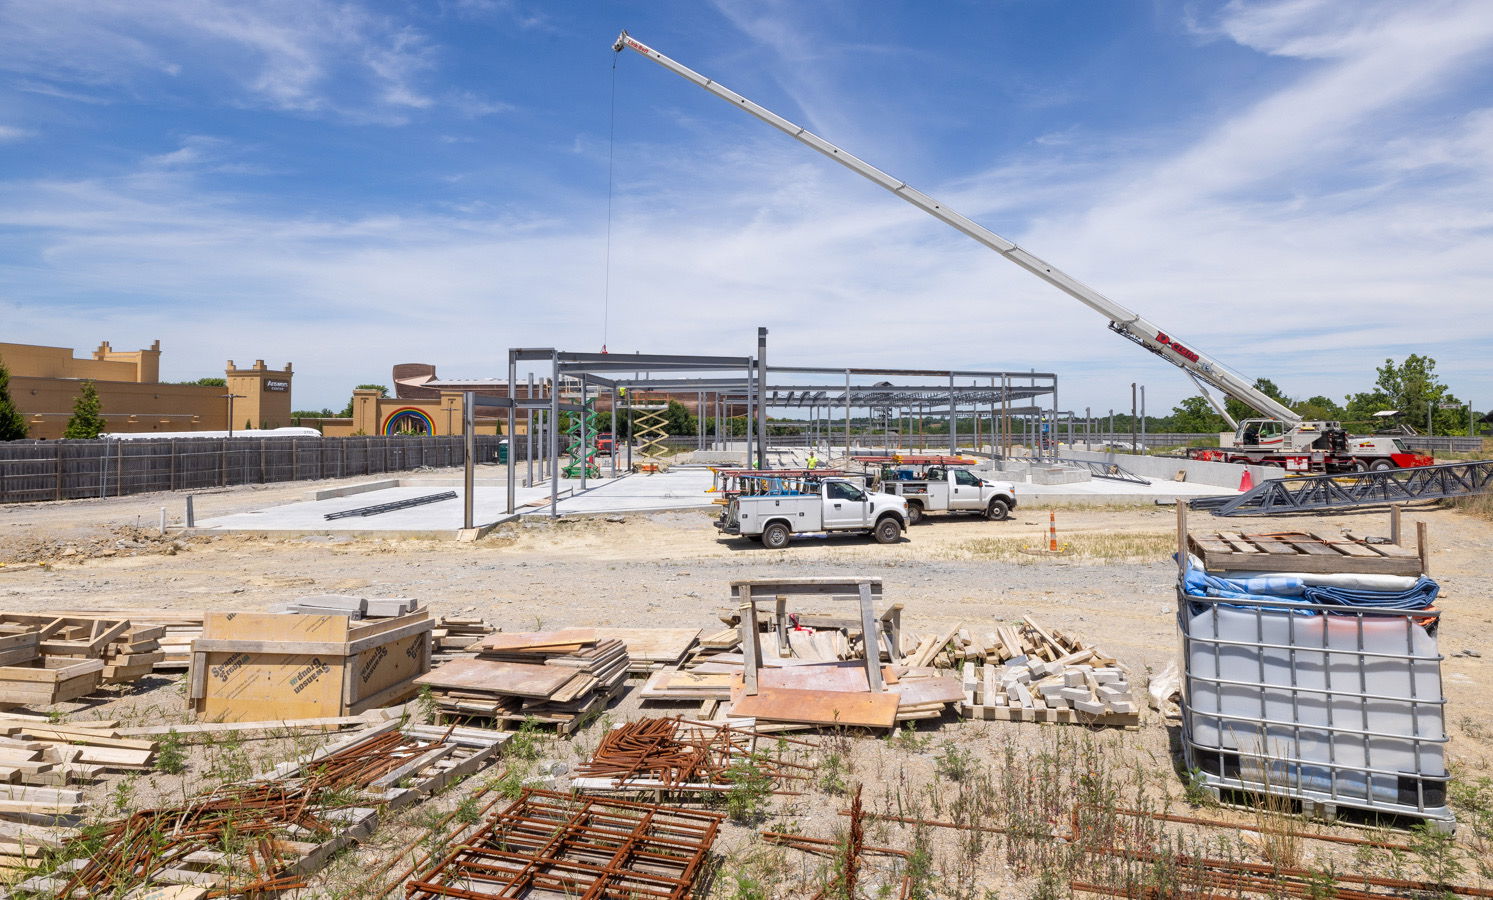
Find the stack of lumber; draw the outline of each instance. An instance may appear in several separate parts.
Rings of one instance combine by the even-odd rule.
[[[1117,661],[1100,650],[1063,633],[1046,629],[1028,616],[1018,625],[1001,625],[978,641],[966,643],[958,636],[951,641],[956,657],[961,658],[964,695],[961,712],[971,718],[1095,725],[1129,726],[1138,724],[1139,715],[1128,674]],[[980,657],[969,655],[978,646]]]
[[[472,646],[498,629],[480,618],[448,616],[438,617],[433,634],[433,642],[434,660],[441,661],[473,653]]]
[[[115,722],[107,721],[56,724],[32,717],[9,715],[0,716],[0,784],[61,785],[94,778],[102,771],[150,769],[154,763],[156,744],[152,741],[120,736]]]
[[[36,866],[44,852],[62,847],[65,842],[77,834],[77,829],[32,824],[28,823],[0,822],[0,873],[7,874]]]
[[[432,689],[439,713],[452,718],[486,718],[498,723],[517,723],[529,720],[556,725],[561,733],[571,733],[589,713],[603,709],[625,681],[630,660],[622,640],[599,637],[594,629],[577,628],[550,632],[493,634],[476,645],[476,657],[451,660],[416,679],[415,684]]]
[[[694,648],[701,632],[700,628],[636,628],[601,627],[594,629],[599,639],[620,639],[625,645],[629,659],[629,673],[646,674],[668,668],[677,668]]]
[[[163,657],[152,668],[157,672],[186,670],[190,666],[192,641],[201,636],[204,616],[203,612],[156,609],[124,609],[111,610],[64,611],[57,615],[75,618],[95,618],[117,620],[126,620],[133,626],[161,626],[165,631],[158,640]]]
[[[161,625],[141,625],[130,622],[126,631],[104,648],[102,679],[102,684],[116,684],[132,682],[151,673],[157,664],[163,661],[166,654],[161,650],[160,638],[165,635],[166,627]]]

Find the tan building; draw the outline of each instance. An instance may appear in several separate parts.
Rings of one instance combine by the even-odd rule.
[[[290,426],[292,365],[279,370],[268,369],[262,359],[247,368],[237,368],[230,359],[225,372],[227,387],[168,384],[159,382],[160,343],[156,340],[148,350],[116,351],[105,341],[88,357],[75,357],[71,348],[0,343],[0,361],[11,371],[10,395],[27,422],[29,438],[52,439],[61,438],[84,380],[95,382],[108,432],[222,431],[230,427],[229,410],[232,403],[232,428]]]
[[[414,400],[398,398],[381,398],[376,390],[359,389],[352,392],[352,418],[301,420],[301,424],[317,427],[327,436],[419,434],[456,435],[464,433],[464,394],[459,391],[435,391],[436,397],[431,400]],[[506,416],[493,416],[488,410],[474,416],[474,434],[503,434]]]

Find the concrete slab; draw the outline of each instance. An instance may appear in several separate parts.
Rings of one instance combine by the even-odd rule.
[[[355,486],[363,490],[349,495],[320,497],[239,514],[199,520],[194,531],[203,533],[230,532],[286,536],[326,534],[419,538],[457,539],[462,529],[464,488],[459,481],[400,479]],[[711,472],[704,468],[677,468],[658,475],[630,475],[612,479],[590,479],[586,491],[580,491],[579,480],[561,479],[559,515],[607,514],[711,507]],[[474,522],[478,530],[508,520],[506,483],[492,480],[475,485]],[[453,499],[376,514],[327,520],[324,515],[449,491],[457,493]],[[515,488],[517,515],[549,515],[550,484],[532,486]]]
[[[204,533],[235,532],[276,536],[333,535],[473,540],[473,532],[462,533],[464,487],[456,480],[411,478],[366,483],[358,493],[320,497],[243,513],[200,520],[194,531]],[[558,515],[594,515],[712,508],[714,495],[707,493],[713,478],[705,467],[676,467],[664,473],[588,480],[587,490],[581,492],[579,480],[562,479]],[[1018,500],[1022,506],[1091,504],[1146,504],[1186,497],[1238,493],[1210,485],[1162,480],[1146,486],[1097,479],[1081,483],[1048,485],[1017,484]],[[490,477],[479,481],[475,488],[474,519],[476,534],[508,519],[506,483]],[[444,492],[455,491],[453,499],[372,515],[325,520],[324,515]],[[550,485],[544,483],[531,487],[515,488],[517,516],[550,516]]]

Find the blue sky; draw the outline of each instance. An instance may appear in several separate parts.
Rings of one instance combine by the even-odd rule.
[[[1149,385],[1152,412],[1164,411],[1189,391],[1182,373],[1108,333],[1100,317],[934,220],[637,55],[609,50],[619,28],[929,192],[1252,377],[1269,376],[1294,397],[1365,389],[1383,358],[1430,353],[1455,393],[1488,409],[1493,391],[1493,3],[1477,0],[1206,3],[1027,0],[920,2],[347,2],[343,0],[0,0],[0,340],[74,346],[163,344],[165,378],[220,374],[225,360],[295,361],[297,407],[341,406],[354,383],[387,381],[393,363],[425,360],[451,376],[501,375],[508,346],[553,346],[616,351],[750,353],[757,324],[770,327],[774,363],[1057,370],[1066,407],[1126,407],[1131,380]],[[610,299],[604,316],[609,160],[613,179]]]

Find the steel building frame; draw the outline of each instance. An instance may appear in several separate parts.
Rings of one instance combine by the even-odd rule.
[[[976,428],[988,417],[991,445],[1005,449],[1015,442],[1013,423],[1035,432],[1038,421],[1058,421],[1056,373],[1024,371],[782,366],[769,368],[766,363],[767,328],[758,328],[755,356],[726,356],[571,352],[550,348],[511,348],[508,355],[508,384],[517,389],[520,363],[549,364],[549,382],[537,392],[531,373],[526,398],[480,398],[476,403],[507,409],[507,434],[516,435],[519,414],[526,416],[528,484],[536,483],[534,465],[539,461],[539,480],[550,480],[550,515],[556,515],[559,496],[559,430],[554,426],[562,412],[583,408],[594,390],[610,398],[612,433],[616,434],[617,411],[630,412],[637,393],[695,394],[701,449],[708,443],[703,424],[708,415],[718,427],[712,445],[722,442],[719,424],[744,406],[747,420],[746,441],[748,464],[766,468],[768,409],[809,410],[804,428],[827,443],[842,430],[847,455],[852,446],[852,410],[866,410],[884,419],[941,416],[947,419],[950,453],[957,451],[959,415],[975,415]],[[507,510],[511,515],[516,509],[516,452],[508,453]],[[806,383],[792,375],[831,376],[844,383],[831,385]],[[917,384],[905,379],[938,379],[939,384]],[[618,454],[612,453],[611,476],[617,476]],[[588,482],[583,473],[578,489],[585,490]],[[541,433],[535,453],[535,429]],[[631,469],[631,443],[626,464]]]

